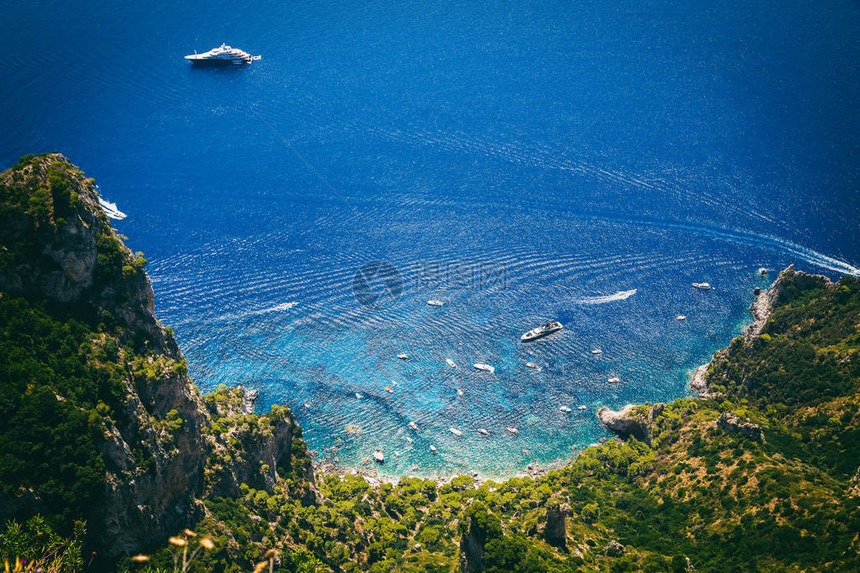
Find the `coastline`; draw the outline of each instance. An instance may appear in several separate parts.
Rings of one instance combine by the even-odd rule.
[[[598,408],[593,413],[602,426],[610,433],[615,433],[616,437],[608,436],[579,449],[571,455],[542,463],[532,463],[512,474],[502,475],[484,474],[474,470],[465,469],[462,473],[436,474],[425,476],[409,473],[390,475],[378,471],[375,465],[368,463],[362,467],[336,463],[329,457],[313,461],[313,471],[318,474],[343,477],[349,475],[360,476],[371,485],[396,484],[403,478],[414,478],[434,481],[440,484],[450,483],[456,477],[466,475],[472,477],[478,485],[488,482],[498,483],[515,478],[538,478],[554,470],[560,469],[573,462],[588,449],[599,447],[608,440],[626,436],[629,432],[617,429],[646,422],[632,418],[631,413],[641,406],[662,406],[662,403],[646,404],[628,404],[616,410],[606,407]],[[790,265],[778,274],[776,279],[766,288],[755,288],[753,301],[748,308],[752,320],[741,328],[741,335],[747,340],[757,337],[766,323],[782,289],[780,280],[785,272],[794,272],[794,265]],[[692,398],[705,399],[716,396],[710,390],[707,383],[708,369],[715,361],[726,357],[731,341],[713,353],[709,361],[688,372],[687,388],[692,391]],[[311,451],[312,458],[317,457],[319,452]],[[682,395],[675,399],[686,397]]]

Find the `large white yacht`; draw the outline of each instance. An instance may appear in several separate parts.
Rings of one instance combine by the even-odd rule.
[[[562,329],[563,325],[557,321],[550,321],[550,322],[535,328],[527,332],[521,336],[521,342],[527,342],[532,341],[543,337]]]
[[[254,61],[261,60],[261,55],[254,56],[237,48],[234,48],[226,44],[222,44],[221,46],[200,54],[196,53],[184,57],[193,63],[228,63],[236,65],[249,64]]]

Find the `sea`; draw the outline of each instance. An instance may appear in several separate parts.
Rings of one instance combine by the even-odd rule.
[[[444,477],[469,471],[495,479],[562,462],[608,435],[594,416],[599,407],[671,400],[689,394],[688,374],[743,330],[755,287],[766,287],[786,265],[835,278],[860,271],[860,4],[852,0],[817,3],[794,0],[623,0],[616,2],[564,0],[349,0],[130,2],[3,1],[0,42],[0,167],[12,166],[21,154],[60,151],[98,181],[102,195],[129,216],[113,223],[132,250],[144,252],[155,291],[157,318],[173,327],[195,382],[205,391],[240,384],[259,391],[258,413],[277,403],[291,406],[318,461],[346,469],[364,469],[376,448],[387,458],[375,471],[386,480],[402,475]],[[249,66],[195,68],[182,57],[225,43],[263,57]],[[561,320],[565,329],[535,343],[520,343],[520,334],[549,320]],[[495,366],[493,374],[473,368],[475,362]],[[692,282],[709,282],[711,291],[695,290]]]

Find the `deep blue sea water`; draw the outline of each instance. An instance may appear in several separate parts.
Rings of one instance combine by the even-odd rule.
[[[699,1],[361,1],[104,3],[4,2],[0,30],[0,166],[9,166],[23,153],[60,150],[100,183],[102,194],[130,215],[114,226],[148,257],[159,319],[173,326],[196,381],[204,390],[240,383],[260,390],[263,409],[276,402],[292,406],[312,447],[352,468],[379,446],[388,456],[383,473],[451,474],[468,468],[499,477],[571,455],[605,434],[592,415],[598,406],[671,399],[686,394],[686,374],[741,330],[754,287],[768,284],[755,270],[795,266],[835,277],[860,267],[860,6],[855,2]],[[181,57],[223,42],[264,57],[242,69],[195,69]],[[400,295],[360,304],[396,285],[374,278],[356,298],[355,273],[376,260],[397,269]],[[526,347],[518,342],[520,333],[552,317],[565,322],[564,332]],[[472,369],[475,361],[493,364],[494,376]],[[709,293],[689,288],[694,280],[715,285]]]

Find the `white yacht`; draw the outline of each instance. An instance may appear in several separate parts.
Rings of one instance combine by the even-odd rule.
[[[437,448],[433,445],[429,445],[431,446],[429,448],[431,452],[435,453],[437,452]]]
[[[621,381],[620,378],[616,377],[611,377],[613,378],[609,378],[608,381],[610,383],[618,383]]]
[[[457,389],[457,393],[458,397],[463,397],[464,395],[464,391],[463,393],[462,389]]]
[[[99,204],[105,213],[109,218],[117,220],[121,220],[126,219],[127,215],[119,210],[116,204],[108,201],[102,197],[98,197]]]
[[[433,306],[442,307],[444,304],[444,302],[440,300],[435,299],[427,300],[427,304]]]
[[[193,63],[198,64],[210,63],[211,64],[232,64],[237,65],[248,64],[261,59],[261,55],[254,56],[237,48],[234,48],[226,44],[222,44],[221,46],[200,54],[196,53],[184,57]]]
[[[518,429],[515,427],[506,427],[506,430],[513,434],[518,434]]]
[[[580,405],[579,407],[578,405],[578,410],[583,411],[587,409],[588,408],[584,405]]]
[[[557,321],[551,321],[540,326],[530,330],[521,336],[521,342],[527,342],[532,341],[543,337],[553,333],[562,329],[563,325]]]
[[[451,359],[450,358],[446,358],[446,362],[450,367],[455,368],[456,366],[455,362]]]
[[[692,283],[692,287],[699,290],[711,290],[712,288],[710,284],[706,282],[701,282],[703,283]]]
[[[598,355],[602,354],[602,350],[600,349],[594,349],[590,352],[594,355]]]
[[[463,435],[462,431],[452,427],[453,428],[449,428],[449,431],[453,434],[457,436],[461,436]]]
[[[408,354],[403,353],[399,353],[396,355],[398,359],[405,360],[406,360],[409,358]]]
[[[565,405],[563,405],[560,407],[560,411],[567,413],[571,412],[571,408]]]
[[[684,315],[680,315],[676,316],[676,318],[677,321],[682,321],[686,320],[687,317]]]
[[[477,431],[481,434],[485,436],[489,436],[490,435],[488,431],[486,429],[480,428]]]
[[[473,365],[476,369],[492,373],[490,374],[494,373],[495,369],[493,366],[487,364],[481,363],[476,363]]]

